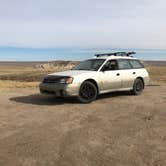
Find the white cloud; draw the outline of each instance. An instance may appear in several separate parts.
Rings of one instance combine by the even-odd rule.
[[[166,33],[165,35],[166,24],[165,20],[166,12],[165,8],[166,4],[164,0],[153,1],[147,0],[102,0],[104,1],[94,0],[89,1],[87,0],[47,0],[49,1],[41,0],[28,0],[24,1],[20,0],[0,0],[0,45],[6,46],[29,47],[49,47],[72,46],[93,47],[97,46],[102,47],[106,47],[110,46],[115,47],[127,47],[150,48],[166,48]]]

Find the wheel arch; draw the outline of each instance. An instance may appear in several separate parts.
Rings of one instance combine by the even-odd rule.
[[[98,95],[99,93],[99,88],[97,82],[93,79],[85,79],[87,80],[83,80],[85,81],[83,82],[88,81],[92,83],[96,86]]]
[[[140,77],[135,78],[138,79],[142,80],[143,84],[144,88],[145,87],[145,83],[143,77],[142,77],[138,76]]]

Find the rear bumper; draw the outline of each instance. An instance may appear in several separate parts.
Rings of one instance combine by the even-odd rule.
[[[144,77],[144,85],[147,86],[150,84],[150,77],[148,76],[146,77]]]
[[[39,85],[40,91],[43,94],[50,94],[52,95],[65,97],[70,96],[78,96],[79,90],[79,85],[75,84],[69,84],[69,85],[57,83],[54,84],[42,83]]]

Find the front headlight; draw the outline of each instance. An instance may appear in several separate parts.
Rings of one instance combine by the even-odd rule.
[[[60,79],[60,83],[65,84],[72,84],[73,80],[73,78],[71,77],[65,77]]]

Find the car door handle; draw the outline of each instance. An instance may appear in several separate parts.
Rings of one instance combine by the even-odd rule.
[[[136,74],[136,72],[133,72],[133,74]]]
[[[115,74],[118,76],[120,76],[120,73]]]

